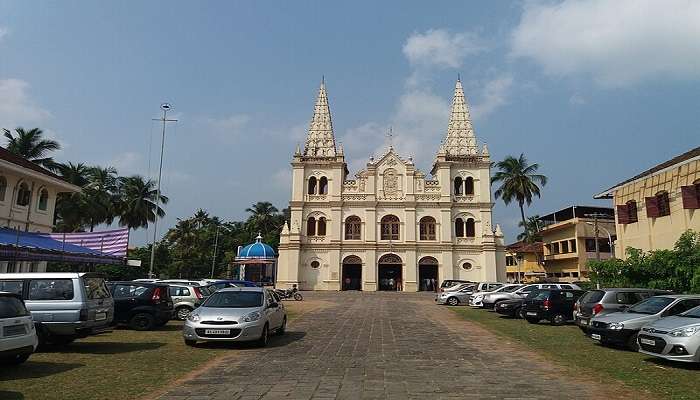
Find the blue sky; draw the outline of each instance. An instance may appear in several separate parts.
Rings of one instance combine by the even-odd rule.
[[[414,157],[420,169],[427,171],[447,128],[447,112],[457,74],[461,74],[479,140],[487,143],[494,159],[525,153],[551,180],[527,212],[543,214],[573,204],[600,204],[591,196],[633,174],[700,144],[700,3],[681,0],[556,1],[382,2],[218,2],[152,1],[101,2],[79,1],[42,2],[0,0],[0,127],[41,127],[65,146],[57,159],[116,166],[122,174],[154,174],[159,127],[152,122],[162,101],[172,102],[178,123],[168,128],[163,191],[171,197],[165,227],[201,208],[225,218],[244,219],[247,205],[268,199],[282,209],[289,199],[290,158],[298,141],[302,143],[321,76],[325,74],[337,140],[343,142],[352,174],[373,154],[382,153],[387,126],[393,126],[398,151]],[[510,242],[517,233],[518,209],[496,204],[494,222],[501,223]],[[132,234],[134,244],[145,242],[145,230]]]

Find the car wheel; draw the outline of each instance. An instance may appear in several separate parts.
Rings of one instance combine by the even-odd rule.
[[[459,305],[459,300],[455,297],[451,297],[447,299],[447,304],[451,306],[455,306]]]
[[[181,306],[176,309],[176,318],[183,321],[186,320],[192,311],[192,308],[185,306]]]
[[[257,342],[258,347],[266,347],[268,343],[269,339],[269,331],[268,326],[266,323],[265,325],[262,332],[260,337]]]
[[[298,301],[302,301],[303,300],[303,296],[300,293],[296,292],[293,296],[294,300]]]
[[[556,315],[552,316],[550,320],[551,324],[551,325],[555,325],[557,326],[562,325],[566,323],[566,317],[562,314],[554,314]]]
[[[278,335],[284,335],[286,331],[287,318],[286,315],[283,319],[282,324],[278,329],[277,331]]]
[[[532,323],[530,324],[535,324],[539,323],[539,320],[537,319],[530,318],[526,318],[527,322]]]
[[[0,361],[4,364],[9,365],[18,365],[24,363],[29,358],[31,354],[18,354],[16,355],[4,358]]]
[[[639,351],[638,337],[638,333],[634,333],[636,334],[631,335],[626,344],[629,349],[636,352]]]
[[[184,339],[184,342],[186,346],[192,347],[196,346],[197,342],[198,341],[194,340]]]
[[[145,331],[153,329],[155,322],[155,318],[151,314],[145,313],[139,313],[134,315],[129,322],[129,328],[139,331]]]

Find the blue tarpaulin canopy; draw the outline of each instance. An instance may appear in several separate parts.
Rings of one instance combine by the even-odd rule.
[[[124,264],[124,257],[118,257],[85,247],[63,242],[52,238],[43,234],[27,232],[5,228],[0,228],[0,260],[5,261],[49,261],[82,262],[108,264]]]

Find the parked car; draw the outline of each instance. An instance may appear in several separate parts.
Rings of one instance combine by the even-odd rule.
[[[512,292],[503,292],[486,294],[482,300],[483,307],[491,309],[492,308],[501,301],[521,298],[525,298],[528,294],[535,290],[544,289],[573,289],[580,290],[580,288],[574,284],[562,283],[542,283],[540,284],[534,284],[526,285]]]
[[[624,345],[636,351],[638,347],[637,336],[642,327],[652,323],[664,317],[677,315],[700,305],[700,295],[664,295],[647,298],[624,311],[611,313],[603,316],[593,318],[589,327],[589,333],[591,338],[603,344],[613,344]]]
[[[173,303],[176,318],[184,321],[190,313],[191,311],[195,309],[197,304],[200,303],[212,293],[216,291],[216,287],[204,286],[196,286],[181,284],[168,284],[168,290]]]
[[[0,290],[16,294],[22,298],[34,321],[40,343],[66,344],[80,338],[108,330],[114,316],[114,305],[112,297],[107,289],[103,275],[95,273],[38,273],[16,273],[0,274]]]
[[[199,307],[193,311],[187,319],[183,328],[183,337],[186,345],[193,346],[199,341],[256,341],[262,347],[267,345],[270,333],[274,331],[284,335],[287,322],[287,316],[285,308],[279,297],[273,291],[259,287],[238,287],[222,289],[213,294]]]
[[[435,299],[438,304],[447,304],[451,306],[456,306],[460,304],[465,304],[469,301],[469,296],[473,294],[476,286],[473,284],[462,284],[458,290],[451,290],[442,292],[437,294]]]
[[[27,309],[20,296],[14,293],[0,292],[0,362],[13,365],[20,364],[26,361],[36,349],[38,345],[38,340],[34,323],[31,314]]]
[[[524,301],[522,308],[524,318],[531,323],[539,323],[542,319],[547,320],[553,325],[562,325],[572,319],[574,306],[576,300],[583,295],[584,291],[580,290],[558,289],[540,289],[532,296],[528,296]]]
[[[645,354],[670,360],[696,363],[700,362],[700,326],[700,307],[696,307],[678,315],[662,318],[642,328],[638,336],[639,351]]]
[[[121,282],[109,282],[108,287],[114,298],[114,323],[126,323],[131,329],[143,331],[165,325],[173,316],[174,311],[173,302],[169,292],[168,285],[160,282],[155,283],[125,281]]]
[[[468,304],[473,307],[479,307],[479,308],[483,306],[482,300],[486,294],[503,292],[510,293],[518,289],[524,285],[518,284],[506,284],[495,289],[488,291],[489,290],[479,291],[474,293],[469,297]]]
[[[574,319],[577,326],[586,334],[590,321],[595,316],[602,316],[613,312],[622,311],[639,302],[647,298],[658,295],[667,294],[671,294],[669,292],[660,290],[639,288],[608,288],[604,289],[598,289],[589,291],[579,298],[574,307]]]

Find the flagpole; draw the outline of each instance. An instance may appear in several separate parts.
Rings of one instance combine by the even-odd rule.
[[[161,193],[161,184],[165,137],[166,131],[166,122],[176,122],[176,119],[167,119],[167,112],[171,109],[171,105],[168,103],[162,103],[161,107],[163,114],[162,118],[153,120],[162,121],[162,130],[161,147],[159,168],[156,194],[154,228],[152,246],[149,270],[149,278],[153,278],[154,274],[155,250],[157,235],[158,219],[159,215],[158,215]]]

